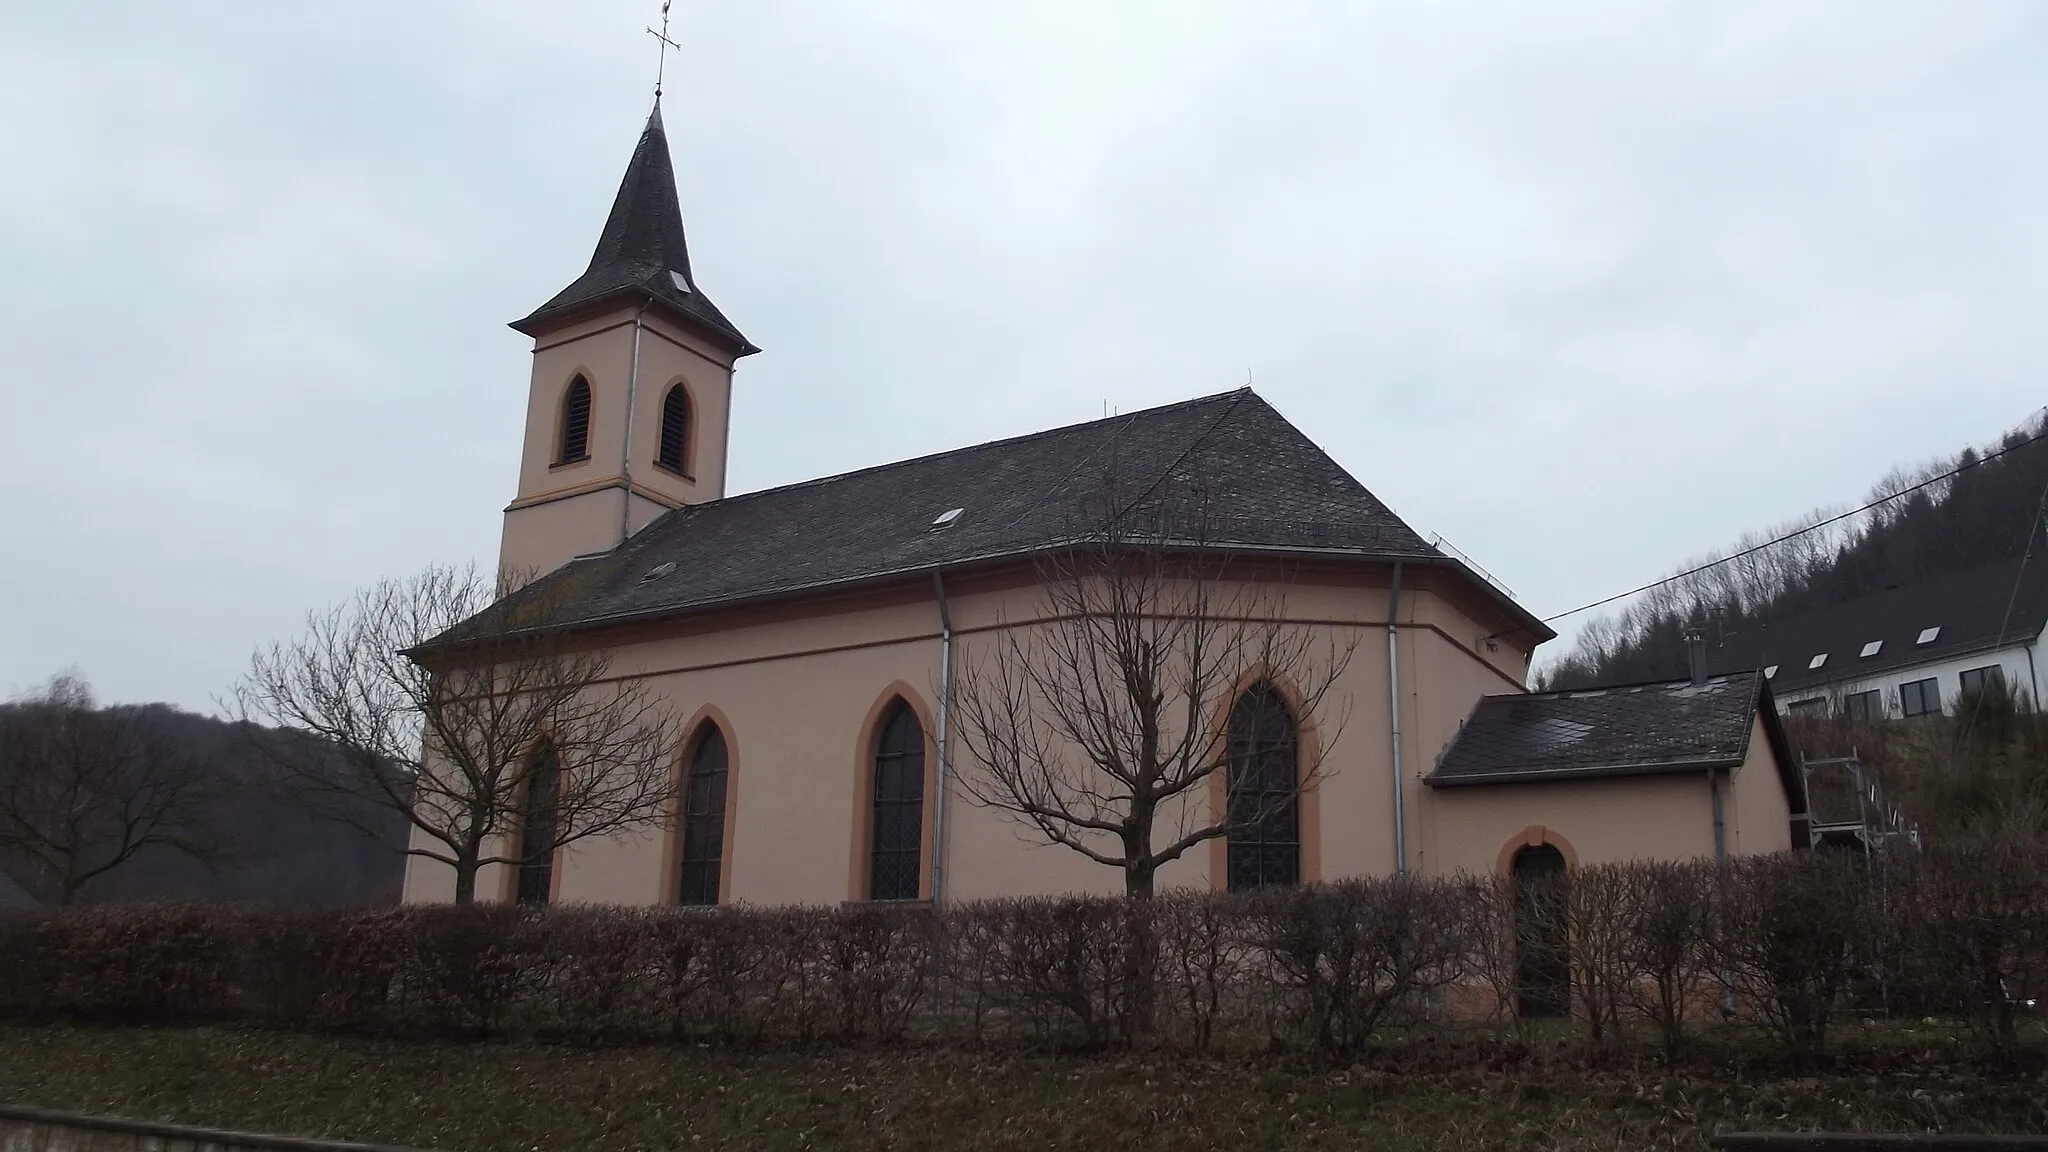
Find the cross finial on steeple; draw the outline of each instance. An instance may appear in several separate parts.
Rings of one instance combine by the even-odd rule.
[[[660,100],[665,69],[666,52],[669,48],[682,49],[668,35],[670,9],[672,0],[663,0],[661,7],[661,26],[659,31],[650,26],[645,30],[660,42],[658,53],[657,79],[654,91],[656,102]]]

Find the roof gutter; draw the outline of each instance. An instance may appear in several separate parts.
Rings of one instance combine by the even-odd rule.
[[[1743,762],[1744,756],[1695,761],[1653,762],[1530,771],[1513,769],[1451,776],[1435,774],[1425,778],[1425,783],[1437,788],[1501,784],[1553,782],[1614,777],[1677,774],[1735,768]]]
[[[577,632],[690,614],[795,599],[832,590],[856,588],[911,577],[944,567],[956,570],[971,566],[986,566],[1038,555],[1070,543],[1054,541],[928,564],[918,564],[847,578],[816,582],[692,604],[626,611],[569,622],[562,627]],[[1375,554],[1356,549],[1319,548],[1215,543],[1198,546],[1221,552],[1253,552],[1285,558],[1336,559],[1375,563],[1399,563],[1412,567],[1449,567],[1465,576],[1525,620],[1526,630],[1542,640],[1554,639],[1557,634],[1464,565],[1449,557]],[[1496,638],[1512,632],[1494,633]]]

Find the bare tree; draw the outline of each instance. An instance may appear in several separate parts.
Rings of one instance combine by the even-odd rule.
[[[1200,492],[1169,501],[1147,494],[1125,501],[1113,477],[1102,488],[1102,513],[1047,552],[1037,565],[1044,590],[1038,616],[995,633],[984,652],[972,653],[956,690],[961,736],[975,764],[961,778],[970,801],[1009,814],[1037,836],[1122,872],[1128,896],[1150,897],[1158,868],[1202,843],[1259,825],[1321,779],[1323,759],[1341,729],[1341,717],[1319,717],[1326,696],[1350,660],[1358,640],[1287,620],[1282,570],[1235,560],[1211,538],[1218,525]],[[1301,749],[1301,770],[1211,804],[1210,787],[1228,780],[1230,741],[1223,723],[1236,693],[1255,678],[1289,687],[1298,723],[1319,720],[1321,742]]]
[[[229,853],[215,815],[223,786],[208,766],[178,752],[153,729],[141,708],[97,707],[88,684],[74,674],[55,676],[38,694],[0,708],[0,856],[28,890],[47,903],[72,904],[87,884],[128,864],[146,849],[160,848],[184,853],[212,865]]]
[[[487,865],[546,866],[564,846],[586,839],[663,826],[672,816],[674,720],[645,682],[613,675],[610,652],[583,644],[553,623],[561,603],[545,584],[501,596],[472,569],[433,568],[409,579],[384,581],[337,607],[310,614],[303,637],[258,651],[234,701],[242,719],[315,733],[345,750],[340,756],[309,743],[277,742],[292,779],[308,800],[342,819],[358,820],[364,800],[404,813],[415,832],[407,854],[447,864],[455,873],[455,902],[473,902],[478,872]]]

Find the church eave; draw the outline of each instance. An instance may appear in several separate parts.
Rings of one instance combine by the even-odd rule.
[[[706,317],[645,285],[627,283],[564,299],[571,294],[566,291],[523,318],[510,322],[507,327],[535,339],[569,324],[622,307],[631,307],[644,302],[656,307],[665,318],[703,336],[738,359],[763,351],[721,316]]]

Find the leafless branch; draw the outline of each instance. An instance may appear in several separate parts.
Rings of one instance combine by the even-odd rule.
[[[1324,759],[1341,730],[1342,718],[1324,715],[1326,698],[1351,658],[1358,638],[1289,622],[1283,569],[1239,562],[1210,540],[1210,506],[1203,489],[1190,483],[1168,494],[1123,492],[1112,469],[1088,522],[1072,526],[1038,564],[1043,596],[1036,617],[996,632],[968,657],[956,694],[962,737],[974,763],[962,784],[971,801],[1006,813],[1038,837],[1125,873],[1128,893],[1149,896],[1157,869],[1197,845],[1258,824],[1322,779]],[[1258,680],[1286,687],[1297,722],[1316,721],[1321,739],[1302,748],[1303,767],[1292,788],[1248,802],[1211,803],[1210,788],[1227,781],[1231,750],[1224,718],[1238,692]]]
[[[675,780],[670,759],[676,724],[645,682],[612,675],[610,654],[547,626],[557,606],[542,587],[503,595],[470,569],[432,568],[408,580],[380,582],[345,604],[311,614],[301,638],[258,651],[234,701],[243,719],[311,732],[344,751],[276,744],[304,797],[343,816],[366,800],[405,813],[416,833],[410,853],[454,868],[458,903],[474,899],[476,873],[485,865],[537,862],[580,840],[647,829],[669,820]],[[546,746],[561,769],[557,788],[534,788]]]

